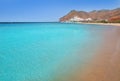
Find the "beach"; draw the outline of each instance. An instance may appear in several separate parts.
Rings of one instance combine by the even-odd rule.
[[[112,26],[116,26],[120,27],[120,23],[82,23],[84,24],[88,24],[99,25],[103,25]],[[80,24],[81,24],[81,23],[80,22]]]
[[[75,24],[57,23],[25,23],[23,24],[0,24],[0,33],[2,41],[0,41],[0,54],[1,68],[0,66],[1,72],[1,76],[0,81],[17,81],[15,80],[24,81],[120,81],[120,76],[119,78],[120,72],[120,28],[116,26],[94,25]],[[14,78],[11,77],[16,77]]]
[[[120,28],[116,27],[115,28],[109,29],[108,29],[102,33],[104,33],[103,43],[101,44],[102,46],[96,53],[92,58],[92,59],[88,61],[85,63],[83,68],[81,70],[81,66],[76,65],[77,69],[72,69],[75,70],[73,73],[69,73],[68,76],[62,77],[61,76],[62,81],[120,81]],[[59,79],[56,80],[60,81]],[[92,46],[91,49],[93,48]],[[86,50],[88,50],[87,48]],[[81,54],[80,52],[79,54]],[[83,54],[84,56],[84,53]]]
[[[89,66],[89,68],[85,69],[85,72],[81,75],[83,75],[82,80],[83,81],[120,81],[120,76],[119,78],[120,72],[120,29],[115,29],[117,30],[112,30],[108,32],[106,32],[106,37],[104,41],[103,48],[101,48],[101,51],[100,49],[94,58],[91,62]]]

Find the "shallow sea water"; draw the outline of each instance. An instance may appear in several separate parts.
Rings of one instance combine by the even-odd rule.
[[[112,30],[113,28],[111,27],[95,25],[76,24],[56,23],[26,23],[22,24],[0,24],[0,81],[51,81],[55,80],[55,78],[64,76],[68,76],[68,74],[72,74],[77,68],[81,68],[81,70],[85,67],[84,65],[90,61],[101,47],[105,37],[104,35],[106,30]]]

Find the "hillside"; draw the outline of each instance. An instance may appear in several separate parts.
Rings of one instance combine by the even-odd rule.
[[[74,10],[70,11],[67,15],[64,16],[59,19],[60,22],[77,22],[75,21],[82,22],[87,22],[85,21],[89,22],[87,21],[92,22],[120,22],[120,8],[116,8],[118,9],[108,10],[105,9],[101,10],[95,10],[90,12],[82,11],[78,11]]]

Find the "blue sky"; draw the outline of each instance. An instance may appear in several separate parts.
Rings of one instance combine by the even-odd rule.
[[[82,11],[81,10],[87,11],[103,9],[113,9],[119,7],[120,7],[120,0],[0,0],[0,22],[47,22],[58,21],[58,19],[62,16],[66,14],[70,11],[75,9],[76,10]]]

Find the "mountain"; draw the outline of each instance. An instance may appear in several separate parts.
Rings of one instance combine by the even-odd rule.
[[[109,10],[105,9],[101,10],[94,10],[90,12],[82,11],[78,11],[74,10],[70,11],[67,15],[64,16],[59,19],[60,22],[71,22],[75,21],[73,22],[78,21],[83,22],[87,21],[88,23],[88,21],[93,22],[98,22],[102,21],[111,22],[120,22],[120,8],[116,8],[118,9]]]

